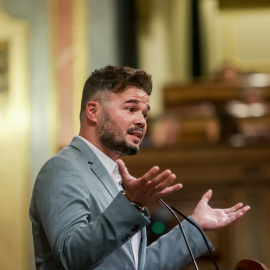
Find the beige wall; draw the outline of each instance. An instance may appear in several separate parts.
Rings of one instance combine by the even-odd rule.
[[[139,44],[139,66],[153,75],[154,89],[151,99],[152,100],[151,115],[155,115],[160,114],[163,110],[162,90],[165,83],[177,80],[185,80],[188,78],[189,62],[189,55],[188,25],[189,0],[173,0],[169,1],[158,0],[147,3],[141,0],[140,9],[139,26],[138,30]]]
[[[220,10],[218,0],[201,0],[200,5],[202,48],[202,67],[204,76],[212,75],[219,71],[225,63],[229,64],[242,71],[270,72],[270,31],[268,26],[270,23],[270,8],[266,7],[259,8],[239,9],[232,9]],[[145,10],[140,12],[139,45],[140,66],[145,69],[153,75],[154,85],[151,114],[154,115],[158,114],[164,110],[162,96],[163,87],[166,83],[173,82],[182,82],[190,79],[190,55],[190,1],[186,0],[173,0],[167,1],[157,0],[146,3],[140,0],[140,10]]]
[[[29,142],[30,118],[28,83],[28,65],[27,60],[28,48],[27,44],[28,36],[28,28],[26,22],[11,17],[3,13],[0,8],[0,42],[8,42],[8,87],[7,91],[0,93],[0,174],[0,187],[0,261],[1,269],[7,270],[22,269],[29,269],[29,237],[30,231],[28,219],[29,189],[29,163],[30,159]]]
[[[270,22],[270,8],[268,7],[243,9],[231,9],[221,10],[218,5],[218,1],[214,0],[201,0],[202,28],[204,42],[205,68],[206,74],[214,74],[224,63],[228,63],[243,71],[270,72],[270,31],[268,26]]]

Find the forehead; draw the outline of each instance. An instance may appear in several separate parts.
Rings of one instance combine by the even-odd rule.
[[[129,87],[121,93],[112,93],[111,96],[112,99],[117,100],[124,103],[130,100],[133,100],[144,104],[149,105],[149,97],[147,93],[143,90],[135,87]]]

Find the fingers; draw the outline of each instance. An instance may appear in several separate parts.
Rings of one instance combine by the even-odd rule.
[[[147,182],[148,187],[152,187],[153,191],[155,194],[156,198],[160,198],[161,197],[169,194],[173,192],[177,191],[183,187],[182,183],[181,185],[180,183],[172,186],[171,185],[176,179],[176,175],[174,174],[169,170],[166,170],[161,173],[156,175],[152,180]]]
[[[181,188],[183,186],[180,184],[177,186],[176,187],[167,189],[176,179],[176,175],[171,172],[170,170],[166,170],[158,174],[159,170],[160,169],[156,170],[158,168],[153,167],[142,179],[146,179],[148,180],[147,184],[148,186],[153,188],[156,193],[159,193],[163,191],[167,194],[168,192],[172,192],[171,190],[177,189],[177,190]]]
[[[225,213],[226,211],[227,213],[236,211],[244,206],[243,205],[242,203],[238,203],[232,207],[228,209],[225,209]]]
[[[246,212],[250,210],[250,206],[246,206],[228,215],[229,219],[228,220],[228,224],[229,224],[237,220],[243,216]]]
[[[167,187],[160,192],[159,193],[159,197],[161,197],[169,194],[179,190],[184,187],[183,186],[182,184],[175,184],[175,185]]]
[[[250,210],[250,206],[241,207],[244,205],[241,203],[239,203],[229,209],[224,210],[224,212],[227,216],[227,218],[223,225],[221,227],[228,225],[234,222],[243,216],[246,212]]]
[[[169,170],[165,170],[167,171],[164,171],[152,180],[151,183],[154,187],[155,186],[156,191],[160,192],[161,191],[167,187],[172,184],[173,180],[174,182],[176,178],[176,175],[171,173],[171,171]]]
[[[169,170],[165,170],[161,172],[158,166],[153,167],[141,177],[137,179],[129,174],[125,167],[125,163],[121,160],[117,160],[118,168],[124,184],[126,192],[125,195],[130,201],[135,202],[141,205],[145,206],[163,196],[173,192],[177,191],[183,187],[182,184],[178,184],[171,186],[171,185],[176,179],[176,175]]]
[[[244,207],[243,207],[233,212],[228,214],[228,216],[233,216],[240,217],[246,213],[246,212],[250,210],[250,206],[246,206]]]
[[[251,209],[250,206],[246,206],[241,209],[241,213],[244,214]]]
[[[159,171],[160,170],[158,166],[155,166],[153,167],[144,175],[140,178],[139,179],[147,182],[149,181],[153,181],[154,178],[158,175]]]
[[[224,209],[224,212],[227,214],[235,212],[241,212],[246,213],[250,208],[250,206],[247,206],[243,207],[243,203],[238,203],[232,207],[228,209]]]
[[[153,188],[157,189],[156,190],[156,191],[160,191],[167,187],[168,186],[176,179],[176,175],[171,172],[170,170],[166,170],[160,173],[159,174],[159,170],[160,170],[158,166],[154,166],[154,167],[150,169],[147,173],[140,178],[138,180],[143,184],[147,184]]]

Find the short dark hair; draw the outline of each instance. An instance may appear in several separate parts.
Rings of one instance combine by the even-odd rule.
[[[103,93],[107,92],[120,93],[126,91],[124,90],[130,86],[133,86],[143,90],[149,95],[151,95],[152,89],[152,76],[143,70],[141,69],[136,69],[128,67],[122,66],[116,66],[108,65],[102,68],[94,70],[86,81],[83,90],[81,102],[80,118],[81,124],[85,112],[87,103],[91,100],[96,100],[100,101],[102,95],[98,95],[98,93]]]

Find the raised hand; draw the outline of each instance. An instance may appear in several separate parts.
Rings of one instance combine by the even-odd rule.
[[[140,178],[136,178],[130,175],[126,169],[123,160],[116,160],[119,168],[119,172],[122,178],[123,183],[126,191],[125,195],[131,202],[136,203],[142,206],[146,206],[151,203],[160,198],[173,192],[177,191],[183,187],[182,184],[177,184],[170,186],[175,181],[176,177],[170,170],[166,170],[160,173],[159,172],[160,170],[158,166],[155,166],[152,168]]]
[[[250,206],[243,207],[243,203],[239,203],[230,208],[224,209],[214,209],[209,206],[208,203],[212,196],[212,190],[208,190],[202,197],[202,198],[197,205],[192,215],[194,219],[204,231],[218,229],[226,226],[230,224],[240,218],[249,210],[250,210]]]

